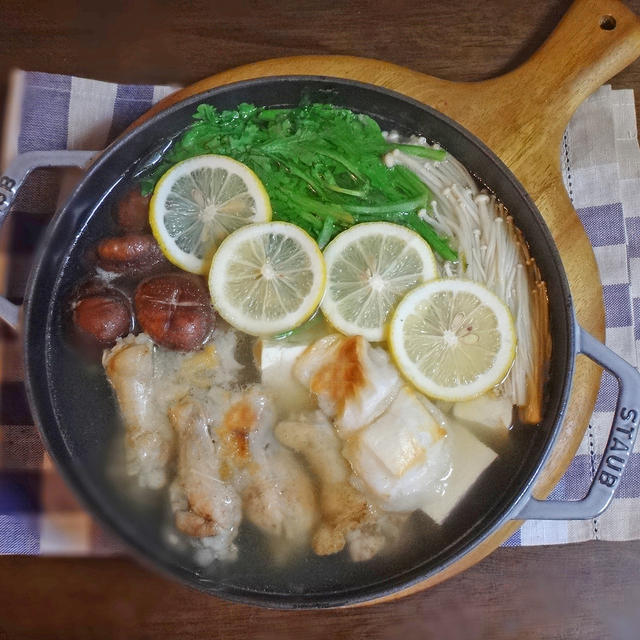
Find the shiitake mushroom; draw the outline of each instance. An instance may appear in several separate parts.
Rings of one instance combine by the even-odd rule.
[[[96,250],[98,266],[108,272],[112,272],[124,275],[128,277],[144,276],[160,269],[170,268],[170,264],[166,259],[154,237],[150,234],[134,233],[129,233],[122,236],[112,236],[105,238],[98,243]]]
[[[82,283],[76,290],[71,302],[70,308],[72,321],[75,332],[76,341],[89,348],[94,347],[105,348],[113,346],[118,338],[125,336],[134,329],[134,320],[132,306],[127,296],[124,292],[97,279],[91,279]]]
[[[97,295],[81,299],[77,302],[73,311],[73,318],[75,326],[81,331],[92,336],[102,345],[107,346],[114,344],[117,338],[127,335],[131,329],[131,314],[128,306],[121,298],[110,295]]]
[[[210,334],[215,324],[215,314],[211,304],[205,281],[201,278],[190,274],[173,273],[164,275],[153,276],[141,282],[136,289],[134,299],[136,317],[142,329],[157,344],[170,349],[182,351],[191,351],[200,348]]]
[[[142,233],[150,231],[149,218],[149,196],[143,196],[139,188],[134,188],[125,195],[119,202],[115,210],[114,215],[115,220],[119,227],[125,232]]]

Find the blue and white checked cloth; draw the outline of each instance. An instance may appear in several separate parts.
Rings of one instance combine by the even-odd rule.
[[[592,243],[600,269],[606,306],[607,345],[636,366],[640,344],[640,152],[637,139],[633,91],[613,91],[606,85],[579,107],[567,130],[562,151],[564,181]],[[45,453],[28,408],[24,392],[20,341],[5,328],[0,326],[0,554],[106,554],[120,550],[120,545],[105,535],[71,495]],[[73,77],[17,71],[11,77],[7,114],[3,134],[1,163],[3,167],[18,153],[39,149],[101,149],[150,106],[173,91],[172,87],[118,85]],[[42,171],[34,175],[0,237],[0,292],[21,303],[33,249],[51,214],[66,195],[77,176]],[[611,508],[599,519],[585,522],[528,522],[505,544],[509,546],[568,543],[591,539],[620,540],[640,538],[640,453],[634,452]],[[615,382],[605,376],[589,428],[574,460],[552,496],[574,500],[585,494],[604,448],[615,404]]]

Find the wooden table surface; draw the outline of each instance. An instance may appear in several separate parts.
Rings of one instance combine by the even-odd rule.
[[[527,638],[634,639],[640,637],[640,542],[612,543],[594,542],[554,547],[500,549],[467,572],[428,591],[392,603],[351,610],[311,612],[279,612],[228,604],[177,585],[128,559],[82,559],[0,558],[0,638],[237,638],[439,638]],[[349,54],[383,59],[451,80],[483,79],[510,70],[533,53],[569,6],[568,0],[507,0],[420,2],[397,0],[320,2],[316,1],[243,2],[100,2],[0,0],[0,100],[4,103],[7,73],[12,67],[85,76],[109,81],[186,84],[231,67],[269,57],[300,54]],[[614,88],[634,88],[640,96],[640,60],[611,80]],[[640,0],[626,2],[640,13]]]

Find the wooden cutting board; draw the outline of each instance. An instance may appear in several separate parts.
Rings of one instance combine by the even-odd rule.
[[[346,56],[302,56],[267,60],[232,69],[205,79],[170,96],[158,104],[133,126],[161,110],[189,96],[237,81],[269,76],[296,75],[315,75],[350,79],[386,87],[429,105],[459,122],[487,144],[509,167],[532,196],[550,229],[560,252],[570,285],[578,320],[587,331],[604,341],[604,312],[600,279],[591,245],[562,183],[560,164],[560,150],[564,131],[577,106],[596,89],[640,56],[640,19],[617,0],[577,0],[541,48],[522,66],[500,77],[473,83],[450,82],[382,61]],[[557,444],[536,486],[535,496],[546,497],[561,477],[575,454],[593,412],[601,374],[600,367],[579,356],[568,410]],[[477,562],[510,536],[520,524],[512,521],[472,552],[433,578],[394,596],[404,595],[437,583]]]

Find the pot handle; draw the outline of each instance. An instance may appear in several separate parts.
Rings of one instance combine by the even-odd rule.
[[[4,222],[10,210],[12,204],[20,188],[29,174],[35,169],[45,167],[75,167],[86,168],[99,152],[91,151],[61,150],[63,151],[34,151],[21,154],[17,156],[0,176],[0,228]],[[17,331],[19,326],[21,314],[21,307],[10,302],[7,298],[0,296],[0,319]]]
[[[617,488],[633,448],[640,422],[640,374],[636,369],[583,329],[577,326],[577,353],[582,353],[604,367],[616,377],[619,385],[617,403],[607,446],[591,486],[585,498],[575,501],[547,500],[538,500],[530,496],[522,508],[513,517],[514,519],[553,520],[570,520],[589,519],[599,516],[609,505]]]

